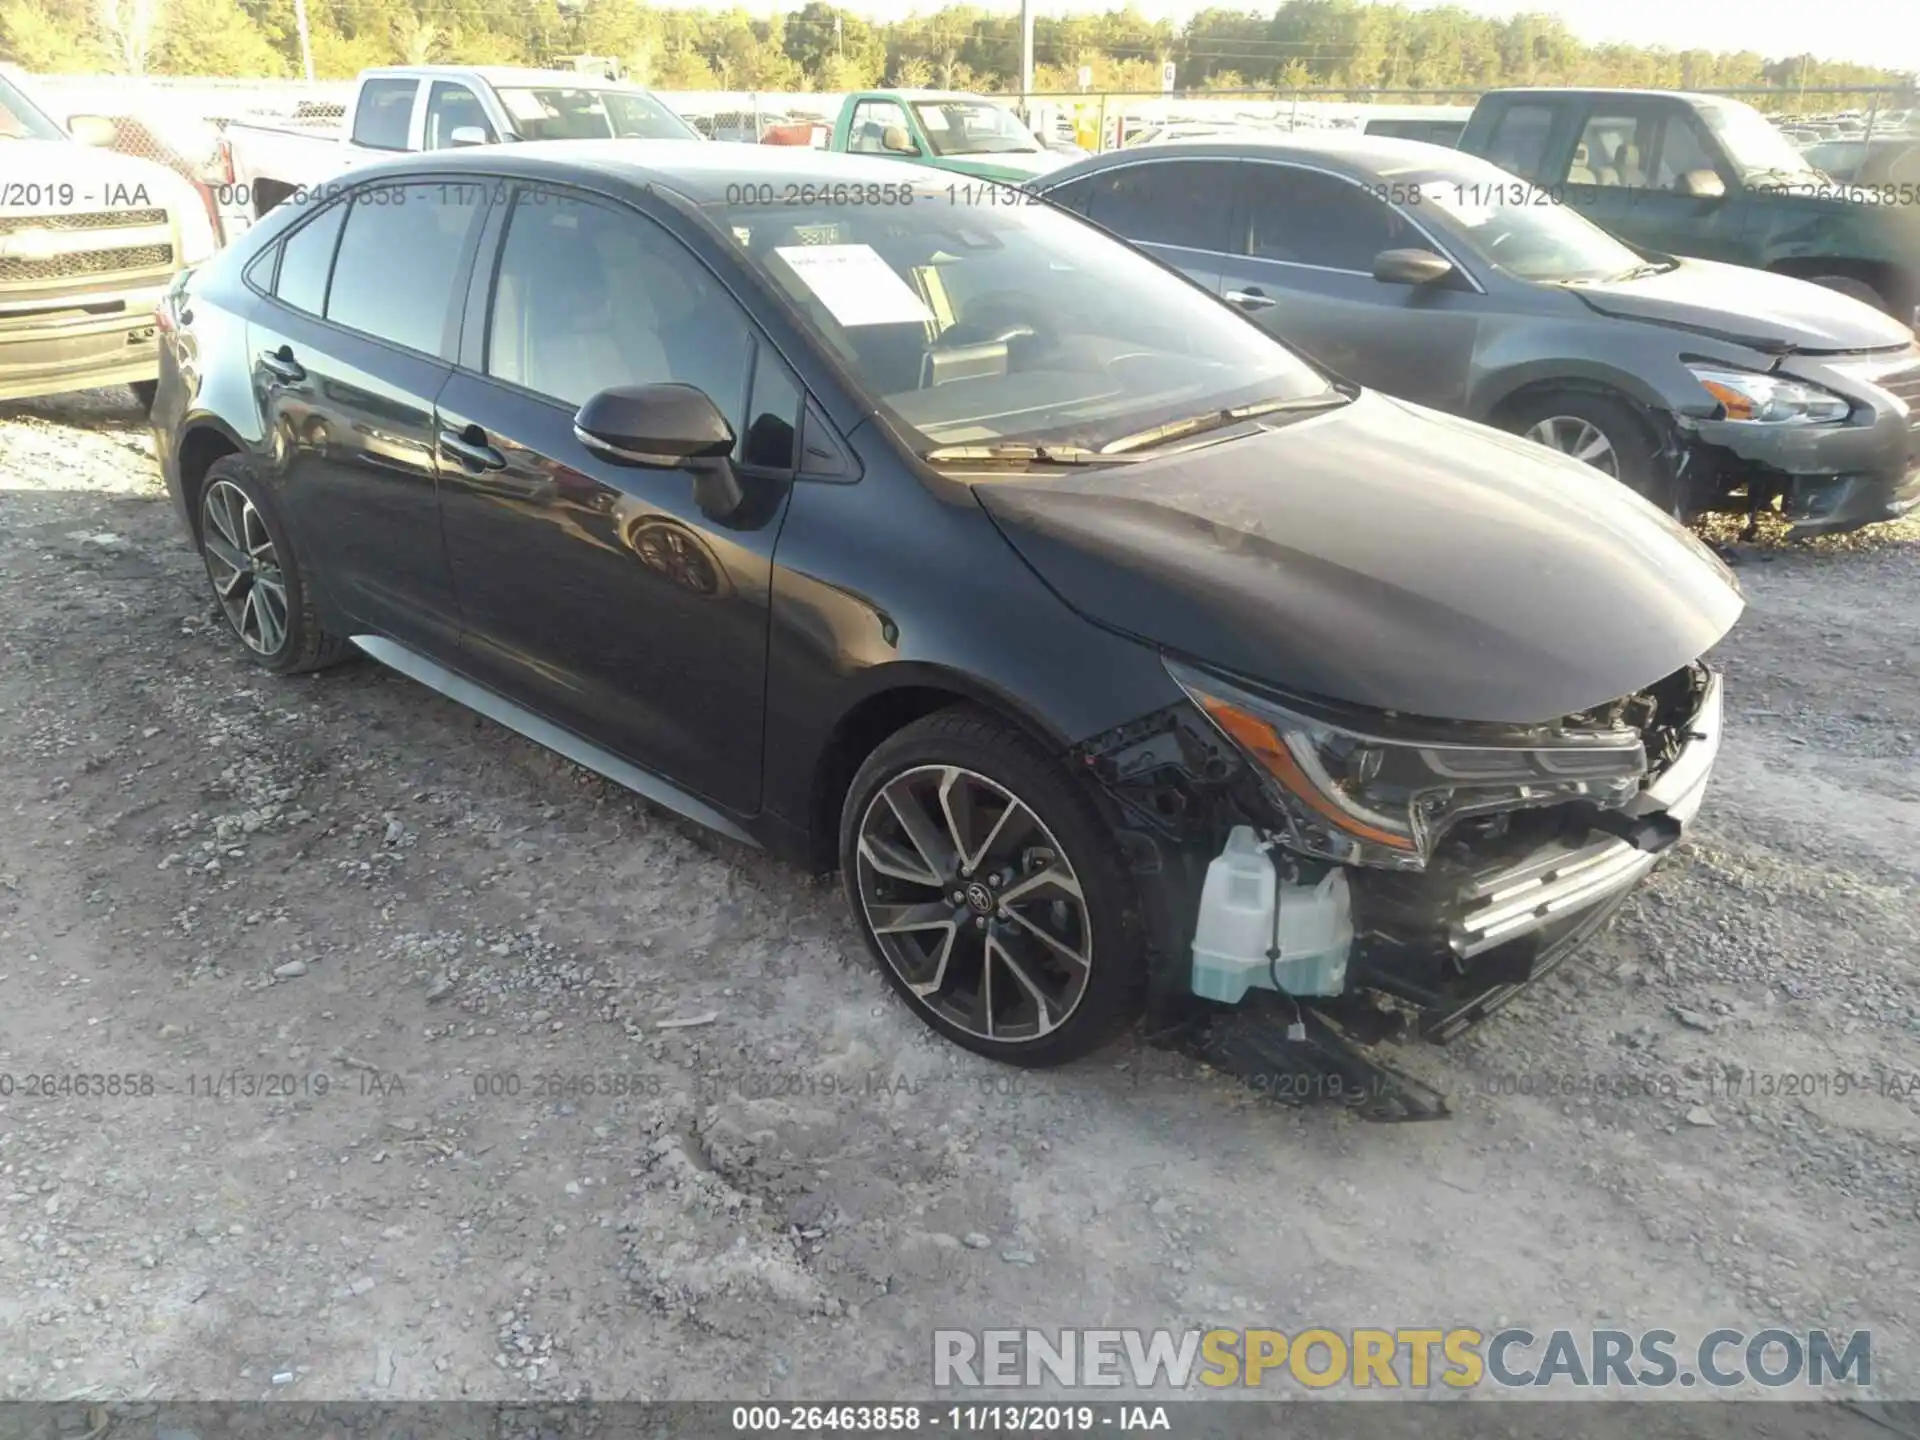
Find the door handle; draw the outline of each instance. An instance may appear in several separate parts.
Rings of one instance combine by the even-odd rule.
[[[1229,302],[1245,310],[1253,310],[1270,308],[1276,305],[1277,301],[1255,286],[1239,290],[1230,290],[1225,292],[1223,298]]]
[[[442,454],[457,461],[470,470],[477,471],[505,469],[506,461],[502,453],[487,442],[486,432],[476,425],[470,425],[460,431],[441,429],[438,439]]]
[[[260,356],[261,366],[278,379],[291,384],[306,379],[306,371],[297,361],[290,345],[283,344],[277,350],[265,351]]]

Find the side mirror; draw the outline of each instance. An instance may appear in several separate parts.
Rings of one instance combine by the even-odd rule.
[[[592,397],[575,413],[575,437],[592,453],[616,464],[645,468],[689,470],[694,476],[694,499],[705,515],[722,520],[737,512],[746,499],[730,459],[736,440],[730,425],[705,393],[689,385],[670,383],[605,389]]]
[[[89,114],[69,116],[68,131],[74,140],[84,145],[100,148],[111,148],[118,138],[118,128],[114,121],[104,116]]]
[[[457,147],[486,145],[490,143],[487,133],[484,128],[477,126],[457,126],[450,131],[448,137],[450,146]]]
[[[881,141],[882,149],[891,153],[917,155],[919,151],[906,130],[899,126],[888,126],[883,130]]]
[[[1373,263],[1373,277],[1380,283],[1424,286],[1440,281],[1455,273],[1454,263],[1429,250],[1414,248],[1388,250],[1377,255]]]
[[[1724,198],[1726,194],[1725,184],[1719,174],[1709,169],[1697,169],[1685,173],[1681,181],[1681,193],[1695,198]]]

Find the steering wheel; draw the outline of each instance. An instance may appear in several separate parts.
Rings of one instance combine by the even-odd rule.
[[[1041,307],[1033,297],[1016,292],[992,292],[978,297],[966,306],[966,316],[947,329],[940,337],[940,348],[962,345],[1008,343],[1016,339],[1040,339],[1041,330],[1030,317]]]

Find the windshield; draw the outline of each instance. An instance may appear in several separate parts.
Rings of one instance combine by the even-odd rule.
[[[1009,153],[1037,153],[1040,146],[1012,113],[988,102],[954,100],[918,102],[913,108],[934,154],[941,157]]]
[[[1618,278],[1647,264],[1640,254],[1529,183],[1489,165],[1484,173],[1464,171],[1418,183],[1419,208],[1433,207],[1449,218],[1481,260],[1521,280],[1548,283],[1592,282]]]
[[[28,139],[59,140],[67,138],[58,126],[32,103],[5,76],[0,76],[0,139]]]
[[[1819,180],[1819,172],[1782,132],[1757,111],[1740,103],[1701,104],[1699,114],[1743,180],[1803,177],[1809,181]]]
[[[800,193],[829,189],[844,203],[789,207],[782,198],[794,185],[738,185],[708,212],[899,425],[930,447],[1019,441],[1092,448],[1154,426],[1256,402],[1332,394],[1327,379],[1240,314],[1209,300],[1188,281],[1067,214],[1008,188],[955,186],[943,179],[797,186]]]
[[[618,138],[701,139],[694,129],[650,95],[636,90],[580,87],[498,88],[500,102],[514,121],[517,135],[526,140],[556,140]]]

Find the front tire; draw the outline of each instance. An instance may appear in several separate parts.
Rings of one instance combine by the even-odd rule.
[[[964,1048],[1007,1063],[1038,1069],[1080,1058],[1113,1038],[1132,1017],[1143,988],[1144,948],[1110,829],[1068,775],[1022,732],[979,710],[961,705],[917,720],[883,742],[860,768],[843,803],[839,846],[845,887],[852,913],[885,978],[926,1024]]]
[[[1645,418],[1625,400],[1591,392],[1568,390],[1540,394],[1522,401],[1505,415],[1505,428],[1578,460],[1617,480],[1677,520],[1690,519],[1678,479]]]
[[[348,655],[348,642],[322,628],[289,536],[279,520],[268,491],[245,458],[231,454],[214,461],[201,488],[198,511],[198,539],[216,605],[250,660],[273,673],[285,675],[320,669],[341,661]]]

